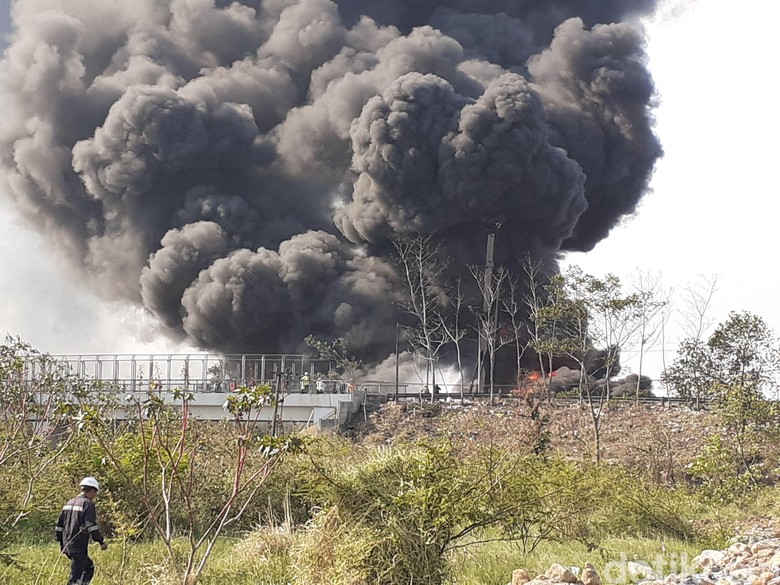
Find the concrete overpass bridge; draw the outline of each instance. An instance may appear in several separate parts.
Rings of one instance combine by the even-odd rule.
[[[205,420],[221,420],[229,417],[223,407],[227,395],[238,387],[268,384],[279,394],[279,407],[264,407],[257,418],[272,424],[276,412],[278,422],[286,427],[339,426],[364,408],[366,395],[386,395],[392,393],[394,384],[379,382],[359,382],[337,379],[332,362],[298,354],[203,354],[85,354],[51,355],[47,361],[32,360],[28,362],[28,375],[31,380],[44,373],[42,369],[53,363],[80,377],[103,381],[119,392],[142,395],[152,390],[170,404],[174,404],[173,389],[180,389],[193,395],[190,405],[192,415]],[[304,374],[308,374],[309,383],[306,388]]]

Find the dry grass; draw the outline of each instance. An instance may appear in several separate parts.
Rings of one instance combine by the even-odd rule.
[[[257,561],[258,559],[267,561],[273,557],[286,553],[291,547],[293,542],[293,538],[289,531],[281,527],[275,528],[258,527],[248,534],[233,547],[232,554],[237,562],[246,561]]]
[[[360,442],[368,445],[409,443],[446,437],[458,443],[490,444],[530,452],[536,443],[538,428],[536,420],[532,419],[530,407],[524,401],[506,400],[490,406],[485,402],[473,402],[462,405],[458,402],[433,404],[412,402],[385,405],[358,430]],[[658,405],[612,403],[606,407],[601,417],[602,461],[644,471],[652,479],[661,483],[673,483],[684,477],[684,468],[699,453],[707,436],[719,430],[712,414],[679,406],[665,407]],[[587,407],[567,402],[540,406],[539,414],[548,420],[544,427],[549,433],[551,451],[567,458],[586,461],[594,459],[592,421]]]

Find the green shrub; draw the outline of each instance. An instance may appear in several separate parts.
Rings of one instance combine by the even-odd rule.
[[[689,474],[694,481],[698,483],[701,494],[706,500],[722,503],[742,499],[755,489],[756,484],[740,463],[734,452],[720,435],[714,434],[708,437],[702,453],[694,459],[688,470]]]
[[[485,447],[464,452],[445,442],[437,444],[363,450],[352,448],[351,457],[316,458],[321,480],[312,484],[312,499],[318,499],[324,511],[307,527],[303,545],[293,556],[301,581],[337,585],[369,585],[388,583],[441,584],[450,575],[452,552],[481,542],[495,540],[516,542],[523,554],[531,554],[542,542],[575,540],[594,548],[607,536],[624,534],[691,538],[694,532],[684,514],[685,501],[671,491],[648,487],[644,482],[622,471],[600,466],[585,470],[570,462]]]
[[[386,583],[441,583],[445,572],[444,550],[456,527],[456,517],[464,513],[454,505],[453,492],[458,489],[462,477],[454,468],[455,459],[449,460],[442,449],[433,447],[413,449],[376,449],[363,454],[358,461],[330,460],[318,486],[314,486],[327,507],[308,527],[304,546],[295,554],[295,564],[304,582],[338,585],[364,585]],[[445,473],[450,481],[441,481]]]
[[[641,537],[659,537],[689,540],[697,537],[691,521],[691,496],[683,490],[655,485],[623,468],[603,465],[590,469],[583,480],[583,487],[589,490],[591,496],[586,499],[575,522],[580,528],[580,533],[571,536],[584,541],[596,543],[605,538],[618,536]]]

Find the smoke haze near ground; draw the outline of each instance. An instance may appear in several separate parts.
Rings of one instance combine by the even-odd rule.
[[[377,1],[278,0],[262,2],[71,0],[20,0],[13,5],[14,31],[0,67],[4,114],[0,126],[0,166],[4,188],[20,212],[56,246],[84,287],[106,298],[135,304],[152,313],[168,335],[211,350],[299,351],[305,335],[349,336],[356,353],[368,360],[384,358],[395,337],[395,301],[404,293],[389,255],[391,237],[437,233],[458,267],[481,261],[488,222],[501,220],[499,261],[506,263],[530,253],[553,270],[559,250],[590,250],[641,199],[661,149],[652,131],[653,84],[645,64],[643,35],[635,20],[655,7],[651,1]]]

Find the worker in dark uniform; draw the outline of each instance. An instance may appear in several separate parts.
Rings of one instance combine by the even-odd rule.
[[[99,482],[93,477],[86,477],[80,482],[81,494],[67,502],[60,514],[55,530],[56,539],[59,543],[62,553],[71,560],[71,574],[67,585],[87,585],[91,580],[94,574],[94,564],[88,555],[88,548],[90,537],[100,544],[102,550],[106,550],[107,545],[97,525],[96,508],[93,502],[99,491]]]

